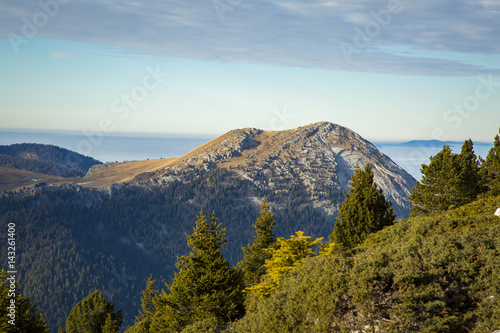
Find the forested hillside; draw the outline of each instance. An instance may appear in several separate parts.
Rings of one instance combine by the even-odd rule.
[[[185,183],[174,181],[163,187],[151,189],[122,185],[103,190],[84,190],[77,185],[39,186],[29,195],[3,193],[0,202],[0,224],[15,223],[20,243],[17,255],[18,277],[23,296],[31,299],[54,332],[59,327],[61,332],[117,332],[126,328],[128,332],[453,332],[491,332],[500,327],[500,217],[493,215],[500,204],[500,139],[497,134],[492,148],[484,161],[474,154],[472,140],[465,141],[460,153],[452,153],[447,146],[422,167],[422,181],[417,183],[411,196],[412,215],[409,219],[396,221],[392,206],[374,180],[374,174],[369,164],[356,169],[334,224],[313,208],[314,202],[305,203],[306,194],[301,187],[291,187],[282,202],[271,190],[258,189],[227,170],[215,170]],[[44,332],[44,319],[32,308],[34,322]],[[1,256],[8,257],[3,246]]]
[[[75,185],[56,188],[41,186],[36,188],[38,194],[17,198],[12,195],[3,196],[0,201],[0,225],[5,227],[9,223],[16,223],[18,230],[18,237],[23,243],[18,247],[20,284],[23,293],[39,306],[51,328],[61,327],[73,306],[92,291],[98,289],[119,308],[123,310],[125,325],[133,322],[140,299],[140,293],[147,278],[152,274],[160,285],[170,280],[174,273],[177,256],[188,253],[185,236],[192,228],[198,211],[203,208],[208,212],[214,211],[227,229],[229,243],[223,250],[224,256],[234,265],[243,257],[241,247],[251,242],[252,232],[251,224],[255,221],[261,197],[268,195],[271,201],[276,199],[271,192],[250,193],[256,197],[255,205],[244,198],[253,188],[238,178],[232,177],[229,171],[219,170],[187,183],[173,182],[166,187],[147,190],[138,187],[124,186],[113,187],[111,192],[96,190],[84,190]],[[304,194],[298,188],[290,188],[288,206],[273,209],[278,221],[276,231],[281,236],[286,236],[301,228],[311,235],[328,235],[333,227],[333,221],[324,217],[310,205],[303,205]],[[1,247],[1,255],[6,257],[6,247]]]
[[[102,163],[92,158],[85,156],[69,150],[52,145],[24,143],[5,146],[0,146],[0,166],[6,166],[48,175],[63,177],[84,177],[91,166]]]

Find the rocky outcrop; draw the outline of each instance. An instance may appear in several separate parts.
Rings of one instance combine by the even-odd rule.
[[[344,127],[329,122],[321,122],[295,129],[283,131],[264,131],[252,128],[233,130],[211,141],[180,158],[176,165],[167,169],[159,176],[151,181],[155,184],[165,184],[174,180],[187,181],[217,168],[225,168],[234,172],[237,176],[250,181],[256,187],[286,192],[291,186],[303,186],[310,197],[303,199],[313,203],[315,207],[321,210],[327,215],[336,215],[339,203],[343,201],[343,191],[348,192],[350,180],[357,166],[362,167],[369,163],[373,169],[375,181],[392,203],[398,218],[406,218],[410,212],[410,204],[407,198],[416,182],[414,178],[371,144],[356,133]]]

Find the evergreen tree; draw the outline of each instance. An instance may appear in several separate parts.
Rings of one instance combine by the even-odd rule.
[[[231,268],[229,264],[222,256],[221,249],[226,243],[225,230],[220,228],[213,212],[209,222],[201,210],[193,234],[187,235],[187,243],[192,250],[189,255],[178,257],[177,267],[179,271],[175,274],[172,284],[167,286],[170,292],[168,295],[164,290],[155,302],[157,312],[153,319],[150,331],[155,332],[162,332],[181,331],[184,327],[203,320],[214,319],[221,323],[225,323],[238,317],[243,313],[242,279],[240,271],[235,268]]]
[[[317,255],[312,250],[312,248],[320,243],[322,239],[321,237],[312,241],[310,236],[304,236],[303,231],[297,231],[296,236],[292,235],[290,239],[278,238],[276,247],[271,247],[265,250],[271,257],[265,260],[265,266],[267,270],[267,274],[263,277],[261,282],[246,289],[249,292],[255,293],[261,296],[266,296],[270,294],[278,287],[283,276],[301,264],[305,258]]]
[[[100,292],[96,290],[93,293],[86,297],[72,309],[66,321],[66,330],[59,329],[60,332],[71,333],[89,332],[90,333],[103,333],[118,332],[119,328],[122,324],[122,317],[121,310],[114,312],[114,303],[111,301],[108,302]]]
[[[462,146],[460,154],[453,154],[449,146],[445,145],[439,153],[431,157],[429,165],[421,165],[422,181],[417,183],[414,188],[412,193],[408,198],[412,204],[412,215],[427,214],[444,211],[472,202],[478,195],[484,191],[483,181],[481,175],[481,166],[479,161],[473,150],[473,144],[471,140],[466,140]]]
[[[116,318],[115,319],[112,313],[108,313],[106,320],[102,328],[102,333],[115,333],[119,331],[120,324]]]
[[[151,325],[152,319],[155,313],[154,301],[158,295],[155,285],[155,280],[149,277],[146,283],[146,287],[142,294],[141,305],[141,309],[138,316],[137,315],[135,324],[125,331],[128,333],[148,333]]]
[[[242,270],[245,287],[249,287],[260,282],[260,278],[266,273],[265,260],[270,258],[271,254],[266,249],[275,247],[276,243],[276,235],[274,234],[275,218],[269,210],[270,208],[266,197],[264,197],[262,201],[260,215],[253,226],[255,230],[254,241],[252,244],[247,247],[243,248],[244,258],[239,264]]]
[[[475,200],[482,191],[482,183],[480,173],[481,166],[478,159],[473,150],[473,143],[470,139],[465,141],[461,148],[461,152],[458,156],[458,189],[457,206],[469,203]]]
[[[484,176],[484,180],[486,184],[487,189],[491,191],[493,195],[500,195],[500,136],[497,134],[494,139],[494,145],[489,151],[485,161],[483,165]]]
[[[456,185],[458,182],[458,178],[456,174],[457,166],[456,158],[449,146],[445,145],[441,151],[435,155],[431,157],[429,165],[423,164],[421,168],[422,177],[422,181],[416,183],[412,193],[408,198],[412,205],[411,209],[412,215],[427,214],[434,212],[444,211],[454,204],[454,196],[456,196]]]
[[[347,247],[352,247],[362,243],[368,235],[394,223],[395,219],[395,215],[391,203],[387,202],[383,193],[374,182],[372,169],[368,163],[363,170],[358,167],[350,181],[350,190],[344,202],[340,207],[338,216],[333,232],[329,240]]]
[[[48,333],[49,329],[42,315],[38,313],[38,309],[36,305],[32,305],[29,298],[24,298],[19,292],[19,286],[17,281],[13,284],[14,288],[12,290],[8,274],[2,269],[0,273],[0,332],[11,333],[22,333],[26,332],[35,333]]]

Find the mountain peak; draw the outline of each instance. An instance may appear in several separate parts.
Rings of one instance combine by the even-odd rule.
[[[416,180],[394,163],[390,158],[383,154],[370,143],[352,130],[330,122],[318,122],[294,129],[279,131],[266,131],[254,128],[247,128],[232,130],[210,141],[178,159],[173,167],[169,168],[153,182],[157,183],[167,183],[174,180],[187,181],[211,170],[220,168],[230,170],[241,178],[249,181],[259,188],[280,192],[287,192],[290,186],[304,186],[310,194],[310,198],[303,198],[316,202],[318,208],[328,215],[336,214],[339,202],[332,202],[326,194],[334,192],[337,198],[343,198],[343,192],[349,192],[348,182],[357,166],[361,167],[369,163],[373,169],[375,182],[392,202],[398,217],[408,217],[410,204],[407,199]]]

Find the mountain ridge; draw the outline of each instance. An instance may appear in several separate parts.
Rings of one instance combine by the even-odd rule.
[[[247,181],[257,188],[286,194],[291,186],[302,186],[308,195],[303,201],[313,201],[315,207],[325,215],[335,217],[339,204],[343,201],[344,193],[350,191],[348,182],[357,166],[362,167],[368,163],[372,165],[375,183],[384,191],[386,198],[392,202],[398,218],[406,218],[409,214],[410,204],[407,199],[416,180],[387,156],[381,152],[370,142],[348,128],[329,122],[319,122],[283,131],[267,131],[255,128],[245,128],[232,130],[204,144],[177,158],[154,160],[99,164],[91,167],[83,178],[37,178],[23,182],[22,186],[33,186],[38,183],[47,183],[54,186],[69,184],[75,184],[85,188],[96,188],[105,189],[116,184],[123,184],[145,187],[167,186],[173,181],[187,182],[217,169],[227,170],[240,179]],[[287,203],[282,201],[275,203],[278,207]],[[254,196],[249,194],[247,199],[255,200]]]
[[[306,187],[312,199],[316,201],[318,207],[327,215],[334,215],[340,202],[330,203],[324,202],[327,191],[324,187],[332,187],[341,196],[349,190],[348,182],[357,166],[362,167],[368,163],[372,165],[376,184],[381,188],[392,203],[399,218],[408,217],[410,205],[406,197],[410,194],[416,180],[368,141],[355,132],[345,127],[327,122],[320,122],[294,129],[282,131],[265,131],[254,128],[246,128],[230,131],[212,140],[181,157],[159,174],[154,175],[142,184],[163,185],[176,180],[187,181],[216,168],[232,170],[236,175],[251,182],[259,188],[267,188],[276,191],[285,191],[290,184],[297,182]]]

